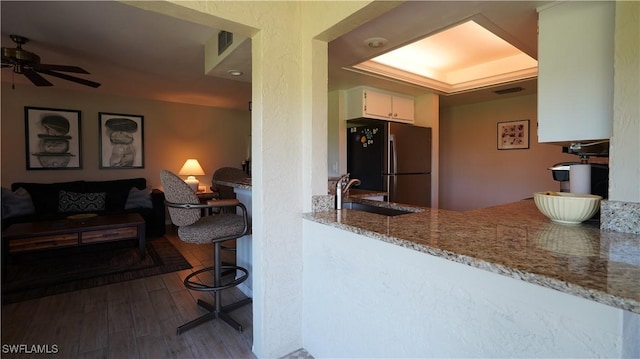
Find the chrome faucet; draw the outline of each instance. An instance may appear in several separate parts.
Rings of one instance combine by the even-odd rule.
[[[351,186],[358,186],[362,182],[358,179],[349,179],[349,173],[348,173],[340,177],[336,184],[336,195],[335,193],[336,198],[335,209],[338,210],[342,209],[343,201],[345,196],[347,192]]]

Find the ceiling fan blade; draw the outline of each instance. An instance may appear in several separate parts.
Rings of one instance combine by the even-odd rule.
[[[27,77],[34,85],[39,86],[51,86],[54,85],[33,70],[31,69],[22,69],[21,73]]]
[[[36,71],[48,70],[53,71],[57,71],[77,73],[88,74],[90,73],[80,67],[74,66],[61,65],[49,64],[34,64],[33,67],[34,67]]]
[[[46,70],[37,70],[41,73],[60,78],[88,86],[96,88],[100,86],[102,84],[95,82],[84,79],[69,75],[60,73],[54,71]]]

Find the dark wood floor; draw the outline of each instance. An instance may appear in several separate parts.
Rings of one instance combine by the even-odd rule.
[[[215,320],[177,336],[176,327],[204,313],[196,304],[197,297],[213,302],[212,294],[186,290],[181,281],[192,271],[212,264],[212,246],[190,244],[180,241],[172,230],[167,236],[194,268],[189,270],[151,277],[68,293],[2,306],[2,345],[0,355],[4,358],[33,358],[35,355],[15,355],[5,353],[6,344],[48,345],[50,350],[57,348],[58,354],[36,356],[38,357],[78,358],[255,358],[251,351],[253,334],[251,304],[232,312],[232,316],[243,325],[244,331],[239,333],[220,320]],[[245,297],[235,288],[223,292],[223,305]]]

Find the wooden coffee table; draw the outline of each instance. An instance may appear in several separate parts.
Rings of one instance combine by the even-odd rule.
[[[13,224],[2,232],[2,267],[4,275],[9,254],[58,248],[64,248],[131,239],[137,239],[141,258],[145,259],[145,220],[138,214],[123,214],[121,215],[100,215],[95,217],[83,219],[64,219],[39,221]]]

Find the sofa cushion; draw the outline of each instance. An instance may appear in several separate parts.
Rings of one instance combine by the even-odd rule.
[[[27,183],[17,182],[12,184],[11,189],[14,191],[21,187],[25,189],[31,196],[35,208],[36,214],[44,215],[54,213],[58,211],[59,191],[61,190],[73,192],[84,192],[84,181],[75,181],[71,182],[64,182],[47,184],[39,183]]]
[[[140,189],[133,187],[129,192],[125,205],[124,209],[145,208],[152,208],[153,204],[151,198],[151,190],[146,188],[144,189]]]
[[[86,181],[85,192],[106,192],[106,198],[105,209],[109,211],[116,211],[124,209],[130,190],[135,187],[135,188],[142,189],[146,188],[146,178],[133,178],[129,179],[100,181]]]
[[[2,187],[1,190],[2,214],[1,216],[2,220],[9,218],[26,215],[30,215],[35,213],[35,208],[30,195],[24,188],[20,187],[14,192],[7,188]]]
[[[69,192],[62,190],[59,193],[59,201],[58,212],[79,212],[81,213],[95,211],[105,211],[106,194],[105,192],[93,193],[83,193]]]

